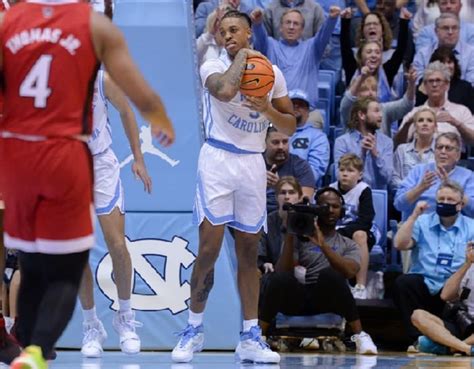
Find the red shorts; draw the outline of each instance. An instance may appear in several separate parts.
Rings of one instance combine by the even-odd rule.
[[[0,158],[1,188],[5,203],[4,232],[5,246],[27,252],[37,252],[49,254],[63,254],[80,252],[91,248],[94,244],[92,187],[93,189],[92,163],[89,151],[85,143],[73,139],[61,138],[36,142],[26,141],[14,138],[0,139]]]

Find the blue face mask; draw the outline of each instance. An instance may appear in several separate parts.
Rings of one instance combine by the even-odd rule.
[[[436,205],[436,213],[441,217],[449,217],[457,215],[459,212],[456,208],[456,206],[460,203],[452,204],[437,202]]]

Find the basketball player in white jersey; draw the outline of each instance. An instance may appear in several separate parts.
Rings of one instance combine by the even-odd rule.
[[[93,131],[88,144],[92,154],[94,163],[94,199],[96,211],[113,264],[114,278],[117,288],[119,300],[119,309],[113,320],[113,325],[120,338],[120,346],[123,353],[130,354],[137,354],[140,350],[140,339],[134,329],[142,324],[135,321],[130,301],[131,291],[132,269],[131,259],[125,243],[124,226],[124,208],[123,189],[121,184],[119,163],[111,148],[112,138],[107,105],[109,100],[119,112],[134,158],[132,170],[136,177],[142,180],[146,192],[151,193],[152,184],[147,172],[140,148],[138,129],[134,114],[125,96],[104,71],[99,71],[94,88],[93,105]],[[79,295],[83,311],[84,320],[83,325],[84,335],[81,353],[86,357],[100,357],[102,353],[102,345],[107,335],[102,323],[98,318],[94,304],[93,291],[93,278],[89,264],[85,270]]]
[[[238,283],[244,321],[236,353],[242,361],[246,360],[265,363],[277,363],[280,359],[279,355],[271,351],[261,337],[261,332],[258,326],[258,303],[259,285],[257,267],[257,247],[262,228],[266,228],[266,169],[262,154],[265,148],[265,135],[270,122],[284,133],[290,135],[294,132],[296,124],[285,81],[280,70],[274,65],[275,83],[267,97],[245,97],[238,91],[248,56],[263,56],[250,48],[251,32],[251,21],[247,15],[236,11],[230,11],[223,16],[219,31],[225,42],[225,51],[220,58],[209,60],[202,65],[200,71],[204,89],[204,112],[206,140],[199,155],[197,191],[193,217],[199,226],[199,250],[193,270],[191,281],[191,301],[187,326],[181,333],[181,338],[171,354],[174,362],[190,362],[194,354],[203,348],[203,313],[214,278],[214,265],[220,250],[226,224],[234,229],[236,254],[238,262]]]

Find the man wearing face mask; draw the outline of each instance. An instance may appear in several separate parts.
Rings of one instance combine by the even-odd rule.
[[[397,278],[394,288],[393,297],[395,303],[401,312],[404,324],[411,342],[416,341],[421,334],[417,328],[412,324],[411,317],[414,311],[418,309],[423,309],[436,316],[441,316],[445,303],[442,298],[441,291],[449,277],[459,269],[465,261],[466,247],[474,238],[474,220],[461,214],[461,210],[467,201],[463,189],[457,182],[447,179],[441,183],[436,193],[436,199],[435,212],[428,212],[430,205],[425,201],[419,201],[412,213],[397,232],[394,242],[397,250],[407,250],[412,249],[412,261],[409,272]]]

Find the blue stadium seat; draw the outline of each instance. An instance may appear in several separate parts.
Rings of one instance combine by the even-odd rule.
[[[336,103],[335,105],[336,85],[337,77],[335,71],[327,70],[319,70],[319,76],[318,85],[319,97],[327,99],[329,102],[329,107],[331,115],[332,120],[335,116],[335,109]]]
[[[331,118],[330,112],[329,101],[325,99],[319,98],[319,99],[316,105],[316,108],[322,112],[323,118],[324,119],[323,126],[323,130],[326,135],[330,134],[329,133],[329,128],[330,124],[329,122]]]

